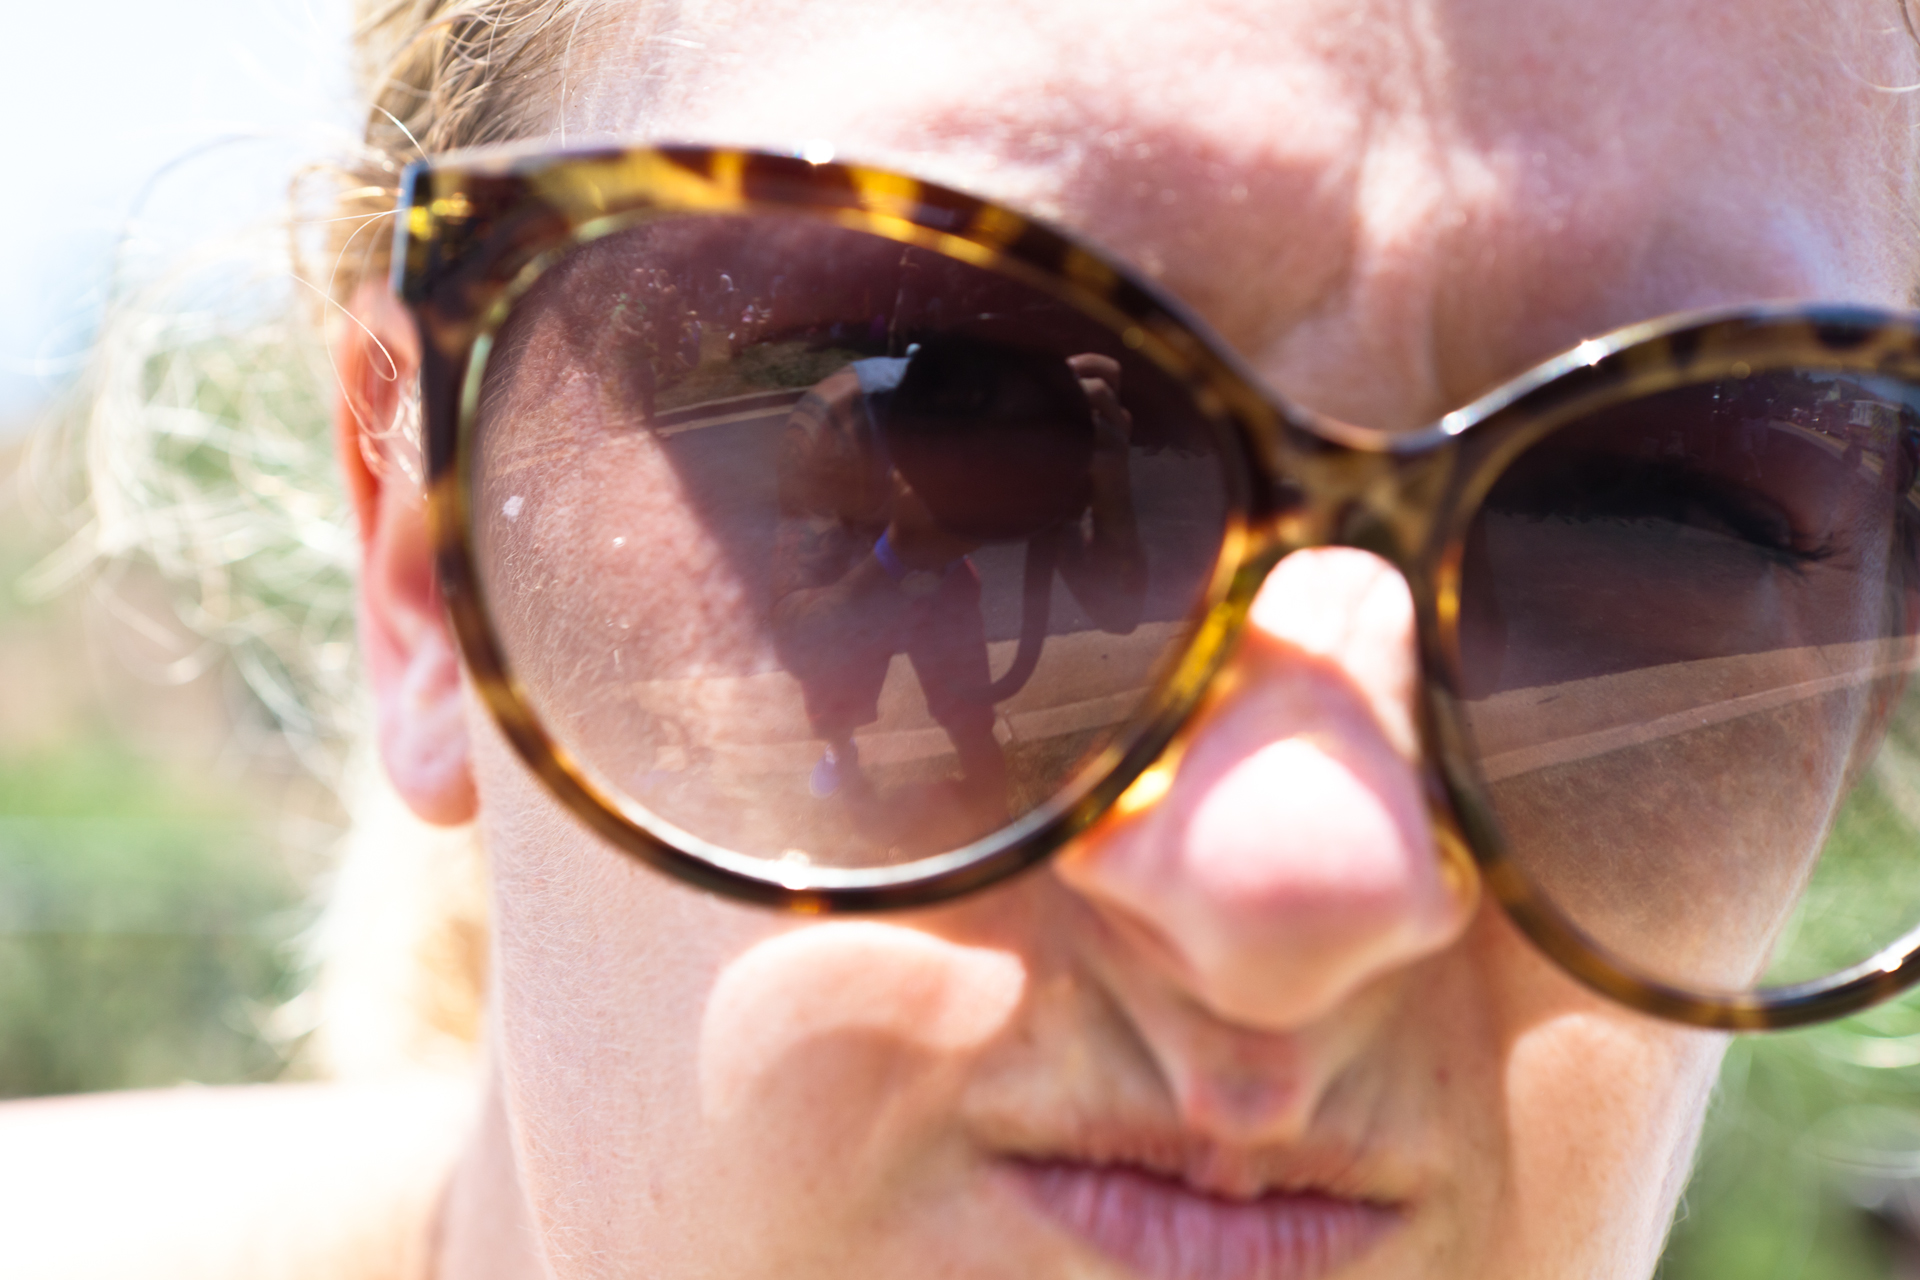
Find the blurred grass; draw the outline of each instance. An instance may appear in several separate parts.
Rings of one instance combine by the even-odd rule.
[[[1916,1084],[1912,1071],[1879,1072],[1867,1077],[1840,1069],[1820,1048],[1820,1031],[1737,1039],[1730,1048],[1695,1169],[1659,1271],[1662,1280],[1879,1280],[1908,1273],[1895,1270],[1898,1236],[1867,1207],[1886,1187],[1845,1144],[1849,1118],[1884,1104],[1912,1109]]]
[[[49,550],[51,538],[21,510],[12,459],[0,452],[0,819],[0,1098],[194,1082],[223,1083],[272,1079],[285,1069],[290,1045],[268,1026],[274,1010],[294,994],[298,979],[293,941],[305,920],[302,889],[275,837],[276,819],[257,798],[278,790],[208,748],[231,740],[216,691],[145,685],[123,672],[103,680],[95,670],[78,592],[38,602],[19,591],[20,578]]]
[[[93,740],[0,759],[0,1097],[132,1087],[271,1079],[287,1061],[266,1027],[273,1010],[295,992],[290,940],[298,924],[299,888],[273,858],[262,856],[264,825],[235,799],[207,786],[188,786],[170,770],[109,741]]]

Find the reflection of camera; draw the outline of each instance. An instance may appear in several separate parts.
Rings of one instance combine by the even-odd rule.
[[[1094,433],[1090,404],[1075,374],[1061,355],[961,337],[932,338],[913,350],[897,385],[875,416],[892,464],[944,531],[972,543],[1023,539],[1083,513],[1089,504]]]

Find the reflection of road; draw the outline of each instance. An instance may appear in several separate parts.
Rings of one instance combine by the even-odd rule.
[[[659,412],[652,419],[653,433],[660,438],[668,438],[703,429],[757,420],[773,413],[786,414],[803,398],[809,388],[804,387],[742,394]]]
[[[720,543],[751,598],[768,608],[772,564],[767,550],[774,545],[777,521],[777,456],[790,406],[804,391],[725,399],[663,415],[663,446],[685,485],[688,498]],[[1190,592],[1208,579],[1219,539],[1217,527],[1197,524],[1200,512],[1217,520],[1218,463],[1209,457],[1134,453],[1130,459],[1136,513],[1148,562],[1148,586],[1142,616],[1147,622],[1184,620],[1194,605]],[[1025,544],[984,546],[970,556],[982,579],[982,617],[989,642],[1014,640],[1019,633]],[[1070,593],[1056,583],[1050,616],[1055,634],[1098,630]],[[756,666],[767,671],[775,667],[770,644]],[[784,394],[787,401],[767,403]]]
[[[760,614],[769,642],[732,672],[704,672],[696,678],[646,680],[626,687],[640,710],[681,726],[683,743],[719,774],[804,777],[820,758],[820,740],[807,718],[800,682],[779,666],[770,640],[771,556],[778,519],[778,452],[791,407],[806,391],[800,390],[735,396],[661,414],[655,428],[691,502],[720,543]],[[1195,604],[1191,593],[1207,580],[1219,534],[1197,521],[1195,496],[1218,492],[1217,463],[1205,458],[1135,453],[1131,458],[1137,511],[1149,565],[1144,621],[1128,635],[1109,634],[1094,624],[1061,581],[1053,582],[1050,632],[1033,675],[1022,688],[994,708],[993,736],[1004,746],[1032,744],[1117,724],[1135,711],[1173,650]],[[863,764],[886,766],[951,755],[952,739],[930,714],[919,682],[905,653],[890,659],[874,722],[853,734]],[[1026,545],[1022,542],[980,548],[969,556],[978,571],[990,669],[997,678],[1013,663],[1021,621]]]
[[[1766,419],[1762,425],[1768,430],[1787,435],[1818,448],[1832,457],[1844,459],[1850,448],[1857,447],[1848,438],[1834,436],[1830,431],[1782,419]],[[1866,450],[1858,454],[1859,461],[1873,474],[1878,475],[1884,468],[1884,461],[1877,452]]]
[[[1874,682],[1920,669],[1911,640],[1897,639],[1836,644],[1665,664],[1602,676],[1511,690],[1464,704],[1472,729],[1482,753],[1481,772],[1488,782],[1589,759],[1783,708],[1835,693],[1863,689]]]
[[[1877,430],[1871,424],[1850,419],[1840,426],[1841,435],[1830,428],[1815,427],[1777,418],[1765,420],[1766,429],[1791,436],[1800,442],[1812,445],[1831,457],[1845,461],[1851,458],[1864,472],[1877,478],[1885,474],[1888,462],[1885,450],[1897,447],[1895,443],[1900,439],[1898,424]],[[1876,410],[1893,413],[1891,406],[1875,402],[1858,401],[1855,405],[1870,405]],[[1906,497],[1911,504],[1916,498],[1910,492]]]
[[[1028,744],[1119,723],[1139,705],[1152,683],[1158,661],[1176,645],[1183,623],[1147,623],[1124,637],[1093,630],[1050,636],[1031,680],[996,709],[994,735],[1005,746]],[[738,676],[637,682],[628,687],[638,706],[650,713],[685,725],[692,745],[707,753],[717,771],[741,774],[802,774],[818,760],[821,748],[806,716],[799,681],[782,670]],[[906,655],[895,655],[888,667],[876,721],[853,735],[864,763],[887,765],[952,754],[951,739],[930,715]],[[996,675],[1010,665],[1017,642],[1006,639],[989,644],[989,660]]]

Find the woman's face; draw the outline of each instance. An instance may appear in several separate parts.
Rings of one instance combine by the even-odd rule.
[[[474,766],[497,888],[497,1061],[519,1174],[557,1275],[1141,1277],[1157,1280],[1647,1275],[1686,1171],[1722,1043],[1611,1007],[1552,968],[1437,857],[1417,761],[1411,604],[1403,581],[1364,553],[1328,550],[1290,558],[1268,580],[1243,647],[1158,801],[1107,822],[1045,869],[951,908],[883,918],[803,922],[721,902],[640,869],[565,816],[473,710]],[[914,3],[891,0],[697,1],[575,49],[555,96],[554,131],[776,146],[812,139],[1032,211],[1102,244],[1188,302],[1282,394],[1343,420],[1395,429],[1423,424],[1539,359],[1621,324],[1705,305],[1788,297],[1904,305],[1914,277],[1908,99],[1882,90],[1920,78],[1893,3],[1715,5],[1684,0],[1362,0]],[[649,503],[659,573],[719,573],[693,512]]]

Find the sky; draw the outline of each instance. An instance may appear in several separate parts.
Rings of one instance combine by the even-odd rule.
[[[345,57],[347,0],[90,0],[80,5],[41,0],[7,7],[7,36],[0,62],[0,120],[12,122],[5,178],[0,184],[0,364],[0,440],[24,428],[75,371],[118,261],[125,271],[277,216],[297,166],[336,152],[353,125]]]

